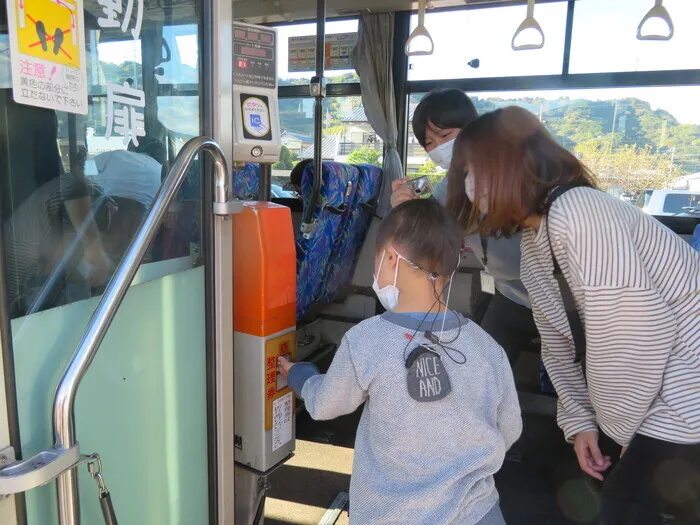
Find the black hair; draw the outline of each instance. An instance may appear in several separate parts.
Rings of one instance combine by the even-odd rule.
[[[478,114],[472,101],[465,93],[457,89],[450,88],[448,89],[440,89],[432,91],[423,98],[415,109],[412,124],[414,134],[421,145],[425,148],[426,140],[426,130],[431,124],[441,129],[461,129],[478,118]]]
[[[313,161],[313,159],[303,159],[296,164],[293,168],[290,173],[290,183],[294,186],[301,187],[302,175],[305,167]]]
[[[396,206],[381,222],[377,232],[376,247],[378,251],[392,244],[402,255],[428,273],[434,273],[444,277],[450,277],[459,265],[460,254],[464,235],[462,228],[443,206],[433,199],[413,199]]]
[[[156,160],[159,164],[163,165],[167,159],[167,151],[165,146],[162,141],[150,136],[149,136],[139,138],[139,145],[137,146],[130,142],[127,149],[130,151],[147,155]]]

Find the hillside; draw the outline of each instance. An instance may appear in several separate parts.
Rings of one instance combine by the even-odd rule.
[[[663,109],[653,110],[648,102],[633,98],[602,101],[562,98],[555,100],[529,98],[514,100],[495,98],[482,99],[478,97],[472,97],[477,110],[481,113],[517,103],[525,107],[539,118],[562,145],[573,151],[591,146],[591,141],[605,144],[614,150],[631,146],[648,150],[653,154],[667,155],[682,173],[692,173],[700,171],[700,126],[679,123],[675,117]]]

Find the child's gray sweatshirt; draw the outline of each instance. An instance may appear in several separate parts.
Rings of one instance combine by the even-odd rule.
[[[387,313],[360,323],[346,334],[326,375],[322,375],[310,364],[297,364],[290,369],[289,384],[302,397],[311,416],[317,420],[331,419],[351,412],[366,402],[357,433],[350,493],[352,524],[475,525],[499,502],[493,476],[501,467],[506,452],[521,434],[522,420],[511,369],[503,349],[476,324],[460,316],[448,314],[444,333],[439,333],[443,321],[427,322],[413,314]],[[425,354],[416,360],[411,371],[406,366],[406,358],[420,344],[427,344],[425,330],[433,330],[447,345],[463,354],[467,361],[459,365],[439,349],[435,349],[439,359],[436,363],[435,354]],[[459,353],[450,352],[458,360],[464,360]]]

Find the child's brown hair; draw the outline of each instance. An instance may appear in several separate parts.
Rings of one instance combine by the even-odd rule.
[[[403,256],[426,272],[449,278],[459,266],[460,254],[463,241],[463,230],[459,224],[442,205],[432,199],[415,199],[404,202],[393,209],[382,221],[378,229],[376,243],[377,252],[391,245]]]

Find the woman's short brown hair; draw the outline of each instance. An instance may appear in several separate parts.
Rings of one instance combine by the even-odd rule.
[[[537,118],[525,109],[515,106],[511,106],[485,114],[464,128],[456,140],[452,163],[448,175],[447,207],[468,233],[479,233],[486,236],[509,236],[519,229],[527,217],[546,213],[548,196],[552,189],[561,184],[580,183],[595,185],[594,177],[576,157],[557,143]],[[470,202],[465,192],[465,169],[467,165],[474,176],[476,200],[485,193],[488,204],[488,212],[482,219],[480,210]]]

